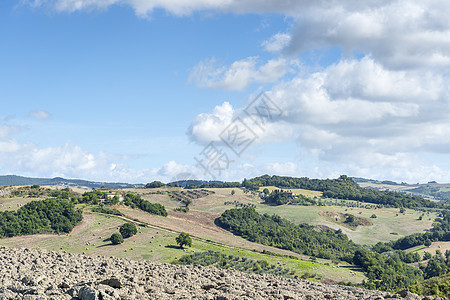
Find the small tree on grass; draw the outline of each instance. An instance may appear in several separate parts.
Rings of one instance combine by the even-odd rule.
[[[354,216],[350,214],[348,214],[346,218],[345,223],[353,223],[355,220],[355,216]]]
[[[128,238],[136,234],[137,233],[137,229],[135,225],[132,223],[126,223],[122,225],[119,230],[123,238]]]
[[[115,245],[123,243],[124,239],[122,235],[119,233],[113,233],[110,238],[111,242]]]
[[[180,248],[183,248],[184,245],[186,245],[190,247],[192,245],[192,241],[190,235],[187,233],[183,232],[178,236],[176,237],[176,241]]]

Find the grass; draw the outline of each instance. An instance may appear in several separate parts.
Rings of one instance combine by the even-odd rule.
[[[22,206],[32,201],[37,200],[41,200],[43,199],[35,198],[0,198],[0,211],[12,210],[16,210],[20,208]]]
[[[385,241],[394,240],[413,233],[421,232],[432,227],[432,223],[436,215],[432,214],[418,221],[419,216],[423,213],[408,209],[405,214],[399,214],[398,209],[392,208],[371,209],[361,208],[351,208],[336,206],[296,206],[292,205],[272,206],[267,206],[262,204],[258,204],[256,210],[261,213],[276,214],[288,219],[296,223],[306,223],[314,225],[325,225],[334,229],[340,229],[346,234],[355,242],[359,244],[374,244],[380,241]],[[360,217],[369,219],[373,224],[369,226],[359,226],[354,230],[345,227],[329,220],[326,215],[320,215],[328,211],[344,214],[348,213]],[[378,218],[370,218],[374,213]],[[390,233],[396,233],[395,235]]]
[[[310,198],[318,197],[317,198],[323,197],[322,196],[323,193],[319,191],[314,191],[302,189],[284,189],[282,190],[290,191],[296,194],[300,194]],[[263,187],[260,187],[259,190],[261,192],[266,188],[271,192],[274,190],[280,190],[280,188],[272,186],[267,186]]]
[[[410,248],[404,251],[411,252],[416,252],[420,254],[422,257],[425,252],[429,252],[431,255],[435,255],[437,250],[441,251],[443,255],[445,255],[445,251],[450,250],[450,242],[433,242],[429,247],[422,245]]]

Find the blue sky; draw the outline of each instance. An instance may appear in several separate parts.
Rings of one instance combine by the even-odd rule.
[[[238,180],[267,173],[272,174],[315,177],[335,177],[340,174],[411,182],[450,181],[450,99],[448,70],[450,66],[450,22],[447,17],[450,7],[445,1],[369,1],[362,3],[352,0],[337,3],[301,1],[278,1],[188,0],[184,1],[126,0],[6,0],[0,4],[0,173],[39,177],[83,178],[91,180],[137,182],[166,181],[189,174],[197,178],[229,180]],[[224,141],[224,131],[235,126],[239,119],[255,137],[238,156]],[[244,109],[262,93],[281,113],[265,120],[264,126],[258,126]],[[228,160],[219,168],[203,154],[211,145]],[[197,162],[202,159],[209,164],[207,169],[200,168]]]

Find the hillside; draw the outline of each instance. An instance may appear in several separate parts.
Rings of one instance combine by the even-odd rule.
[[[390,299],[394,298],[425,299],[409,292],[400,292],[394,295],[382,292],[350,287],[334,286],[297,279],[291,279],[269,275],[248,274],[230,270],[222,270],[197,266],[188,266],[161,264],[145,261],[137,262],[126,259],[107,257],[89,257],[80,254],[0,247],[0,299],[80,299],[84,300],[105,299],[267,299]]]
[[[431,277],[435,269],[417,265],[427,263],[425,254],[409,253],[407,249],[417,245],[427,245],[423,250],[429,252],[436,247],[447,254],[449,216],[436,208],[415,210],[410,208],[400,208],[389,205],[323,197],[323,192],[300,188],[284,190],[274,186],[260,186],[258,191],[242,187],[200,188],[181,188],[154,182],[155,187],[100,190],[89,191],[65,188],[51,188],[35,186],[4,187],[3,191],[9,192],[0,197],[0,210],[5,217],[1,228],[16,228],[10,217],[25,211],[46,226],[45,215],[28,208],[33,205],[46,203],[44,199],[56,197],[74,204],[83,214],[83,221],[63,234],[59,231],[39,230],[34,235],[4,234],[12,237],[0,239],[0,246],[46,249],[52,251],[61,251],[93,257],[106,256],[159,263],[188,263],[258,274],[282,275],[292,279],[300,278],[325,283],[338,283],[395,292]],[[292,185],[327,184],[328,189],[342,190],[344,185],[354,188],[356,184],[345,178],[322,181],[291,178]],[[125,222],[135,222],[139,227],[137,235],[126,239],[121,245],[112,245],[110,238]],[[176,238],[183,231],[192,237],[192,245],[186,249],[176,246]],[[267,203],[264,195],[275,195],[278,189],[280,194],[288,196],[287,201],[280,204]],[[221,219],[233,211],[228,223],[237,225],[231,231]],[[247,218],[235,218],[237,212],[251,211],[254,216]],[[436,266],[448,263],[448,259],[435,256]],[[274,184],[281,183],[282,177],[269,178]],[[156,213],[151,207],[160,207],[165,214]],[[446,267],[437,273],[449,273]],[[247,223],[242,220],[253,220],[254,224]],[[415,263],[414,268],[407,263]]]
[[[362,187],[367,187],[372,188],[383,191],[387,190],[410,194],[415,195],[433,200],[440,201],[446,201],[450,200],[450,183],[443,183],[431,182],[420,184],[408,184],[404,182],[400,183],[395,182],[391,181],[382,181],[369,179],[359,178],[352,178]]]

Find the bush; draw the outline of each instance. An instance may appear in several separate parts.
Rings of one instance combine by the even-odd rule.
[[[111,242],[115,245],[123,243],[124,239],[121,233],[113,233],[110,238]]]
[[[135,225],[132,223],[126,223],[122,225],[119,230],[123,238],[128,238],[136,234],[137,233],[137,229]]]

